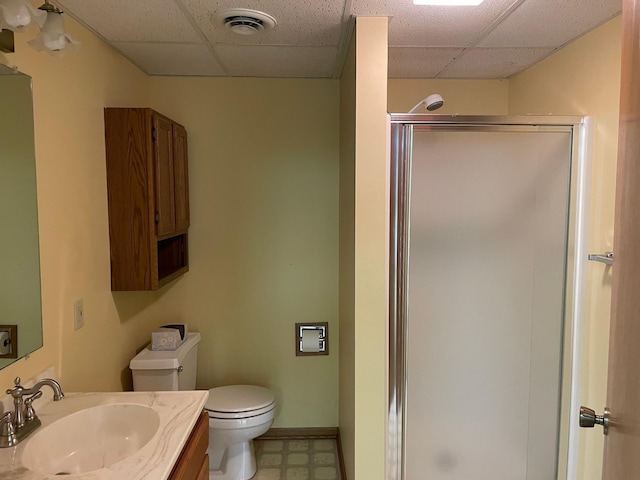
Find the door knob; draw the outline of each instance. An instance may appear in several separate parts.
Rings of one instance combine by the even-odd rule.
[[[603,426],[603,432],[606,436],[608,432],[609,422],[609,418],[610,412],[606,407],[602,416],[596,415],[595,411],[587,407],[581,406],[579,416],[579,423],[580,427],[589,428],[593,428],[597,424]]]

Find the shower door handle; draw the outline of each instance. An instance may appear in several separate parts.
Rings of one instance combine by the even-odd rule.
[[[587,407],[581,406],[579,416],[579,423],[580,427],[587,428],[593,428],[597,424],[603,426],[603,432],[606,436],[608,432],[610,412],[606,407],[602,416],[596,415],[595,411]]]

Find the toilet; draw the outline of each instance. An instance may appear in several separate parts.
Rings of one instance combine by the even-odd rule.
[[[247,480],[254,476],[256,471],[256,463],[252,440],[263,434],[271,427],[275,414],[276,402],[274,393],[266,388],[250,385],[230,385],[210,389],[205,408],[209,416],[209,444],[207,452],[209,456],[209,480]],[[197,350],[201,338],[200,333],[188,333],[185,341],[175,351],[152,351],[150,344],[130,361],[135,391],[194,390],[195,386],[197,363]]]

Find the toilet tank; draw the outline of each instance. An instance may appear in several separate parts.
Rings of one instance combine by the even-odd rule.
[[[200,333],[187,333],[187,339],[174,351],[157,351],[151,350],[151,344],[148,345],[130,361],[130,367],[132,371],[134,391],[160,391],[195,390],[198,345],[201,338]]]

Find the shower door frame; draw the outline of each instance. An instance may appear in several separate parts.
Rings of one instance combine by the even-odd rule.
[[[552,131],[560,129],[571,132],[571,148],[568,228],[563,320],[564,326],[561,396],[562,419],[568,419],[568,425],[561,425],[556,480],[573,480],[577,478],[578,460],[578,441],[579,381],[581,371],[582,321],[584,314],[587,250],[587,230],[593,121],[590,117],[572,116],[461,116],[418,114],[389,114],[390,148],[389,327],[387,448],[386,480],[414,480],[405,478],[405,456],[404,449],[406,426],[407,371],[406,358],[408,295],[408,254],[411,157],[414,131]],[[564,450],[567,454],[559,455]]]

